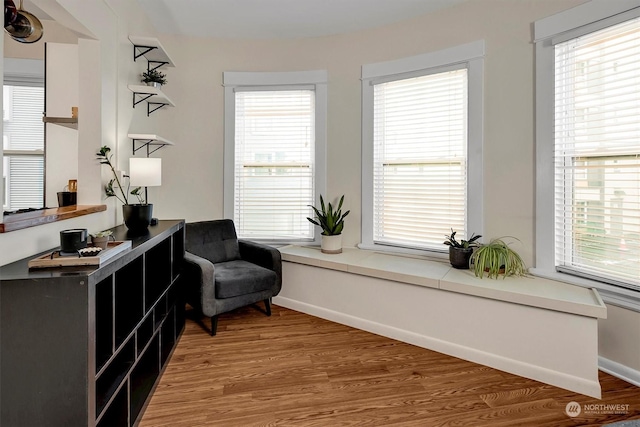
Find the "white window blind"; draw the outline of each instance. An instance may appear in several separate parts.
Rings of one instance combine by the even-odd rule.
[[[4,85],[4,101],[3,152],[4,161],[3,178],[5,193],[3,204],[3,210],[12,210],[43,207],[44,201],[44,126],[42,120],[42,115],[44,107],[44,88],[40,87],[16,85]]]
[[[261,91],[235,91],[235,163],[234,220],[238,235],[244,238],[275,241],[301,241],[314,239],[313,225],[305,218],[312,215],[309,205],[314,204],[315,100],[314,90],[265,90]]]
[[[557,270],[640,290],[640,21],[635,19],[555,45],[555,242],[556,266]]]
[[[443,237],[453,228],[461,236],[466,236],[467,148],[467,68],[374,84],[373,140],[373,189],[374,193],[373,238],[375,243],[403,247],[442,250]]]

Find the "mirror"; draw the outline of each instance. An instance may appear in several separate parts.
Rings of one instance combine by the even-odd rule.
[[[70,179],[77,179],[77,131],[53,124],[44,124],[42,120],[44,110],[48,116],[71,117],[71,106],[77,106],[77,67],[73,66],[74,53],[77,61],[77,35],[55,21],[30,2],[24,1],[24,8],[38,17],[45,27],[44,37],[36,43],[28,44],[16,42],[5,31],[4,50],[4,73],[5,89],[3,97],[3,120],[4,124],[3,141],[3,211],[13,211],[31,208],[58,207],[57,192],[61,192]],[[43,71],[46,56],[47,72]]]

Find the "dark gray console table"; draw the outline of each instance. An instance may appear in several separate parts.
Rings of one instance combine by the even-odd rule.
[[[184,222],[180,220],[161,221],[143,236],[130,236],[124,225],[112,229],[116,240],[132,240],[132,247],[108,260],[100,267],[69,267],[29,271],[27,262],[38,255],[0,267],[0,425],[5,426],[131,426],[137,423],[184,327],[184,305],[179,286],[180,271],[184,257]]]

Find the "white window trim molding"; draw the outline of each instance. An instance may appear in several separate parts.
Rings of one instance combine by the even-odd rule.
[[[605,303],[640,312],[640,292],[556,271],[555,260],[554,229],[555,225],[554,210],[554,114],[554,42],[570,39],[640,15],[640,0],[621,0],[617,2],[602,0],[595,0],[535,22],[534,27],[535,58],[536,68],[535,72],[536,154],[536,224],[535,267],[529,270],[534,275],[585,287],[598,289]]]
[[[326,160],[327,130],[328,78],[326,70],[314,70],[312,71],[278,72],[223,72],[224,100],[224,134],[223,213],[225,218],[234,219],[234,197],[235,177],[234,173],[235,155],[235,91],[242,90],[283,90],[299,88],[304,85],[315,90],[315,154],[314,199],[319,202],[319,195],[326,193]],[[318,227],[314,227],[314,240],[308,243],[320,244],[320,231]],[[295,243],[281,240],[275,240],[265,241],[260,241],[269,244],[280,244]]]
[[[376,250],[393,253],[401,253],[415,255],[426,255],[443,260],[449,256],[444,244],[442,251],[404,248],[378,244],[373,241],[373,129],[374,108],[373,84],[383,79],[387,81],[413,76],[427,74],[436,69],[464,63],[468,71],[468,99],[467,196],[467,212],[474,212],[467,220],[467,229],[477,234],[483,234],[484,223],[483,216],[483,157],[482,150],[483,144],[484,102],[483,97],[485,40],[478,40],[470,43],[432,52],[390,61],[362,65],[362,200],[361,243],[357,246],[362,249]]]

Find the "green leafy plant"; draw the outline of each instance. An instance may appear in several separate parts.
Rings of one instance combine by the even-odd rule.
[[[102,231],[92,234],[92,236],[97,238],[108,237],[112,235],[114,233],[110,230],[104,230],[106,231]]]
[[[313,210],[316,216],[315,219],[307,217],[310,222],[322,228],[322,235],[331,236],[341,234],[344,226],[344,219],[351,211],[347,211],[343,214],[341,211],[344,199],[344,194],[340,199],[339,204],[335,210],[330,202],[326,207],[322,195],[320,195],[320,202],[321,204],[320,209],[308,204]]]
[[[498,278],[500,274],[504,274],[504,277],[511,276],[523,276],[527,275],[526,265],[519,255],[501,238],[497,238],[491,240],[488,244],[482,245],[473,253],[472,258],[475,276],[482,278],[486,270],[489,278]]]
[[[159,71],[154,69],[155,70],[149,70],[142,73],[142,79],[141,81],[145,83],[154,82],[158,83],[161,85],[163,85],[167,83],[166,76],[165,74]]]
[[[108,146],[102,146],[96,155],[101,164],[107,165],[110,169],[114,177],[105,186],[105,192],[108,197],[116,197],[119,201],[125,205],[129,205],[129,200],[127,194],[128,193],[137,197],[140,204],[146,204],[141,192],[141,187],[137,187],[130,191],[130,187],[128,182],[125,190],[120,180],[119,175],[116,171],[111,161],[113,155],[109,153],[112,151]],[[128,176],[123,177],[128,179]]]
[[[467,240],[462,239],[459,241],[455,239],[456,231],[451,230],[452,232],[449,236],[445,235],[446,239],[443,244],[454,247],[464,249],[476,247],[480,246],[479,242],[476,241],[483,236],[472,234],[471,239]]]

